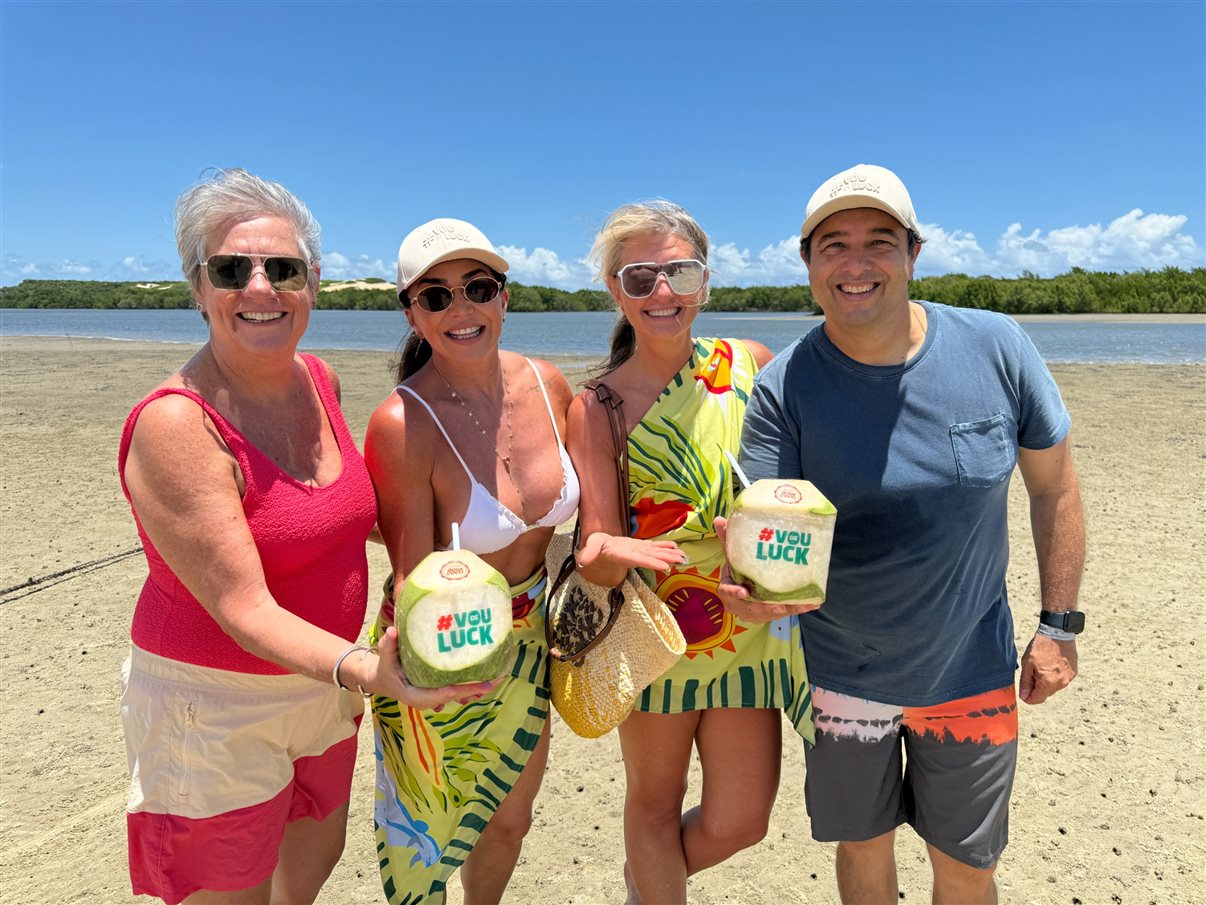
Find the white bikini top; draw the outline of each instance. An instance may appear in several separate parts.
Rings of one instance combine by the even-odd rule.
[[[579,481],[560,435],[543,380],[532,361],[525,359],[535,375],[545,401],[557,442],[563,473],[563,481],[560,494],[548,512],[533,525],[528,525],[495,497],[472,474],[456,446],[429,404],[409,387],[399,385],[398,389],[409,393],[427,410],[465,471],[471,487],[467,508],[459,523],[459,534],[461,547],[479,555],[492,553],[509,546],[526,532],[539,528],[558,526],[571,518],[578,506],[580,491]]]

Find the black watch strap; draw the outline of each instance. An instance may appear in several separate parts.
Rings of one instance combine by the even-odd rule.
[[[1040,612],[1040,623],[1073,634],[1079,634],[1085,629],[1085,617],[1083,612],[1072,610],[1059,612],[1045,611]]]

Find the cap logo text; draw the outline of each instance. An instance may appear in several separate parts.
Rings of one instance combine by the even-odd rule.
[[[840,182],[832,188],[829,194],[830,199],[846,194],[881,194],[879,183],[872,183],[866,175],[856,173],[844,176]]]
[[[456,242],[470,243],[471,239],[468,233],[461,231],[461,228],[451,224],[438,224],[433,229],[422,241],[422,248],[428,248],[439,240],[447,243]]]

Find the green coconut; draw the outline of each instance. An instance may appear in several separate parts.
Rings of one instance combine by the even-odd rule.
[[[812,483],[803,480],[763,479],[753,483],[738,496],[727,521],[726,555],[735,579],[752,583],[752,597],[762,601],[824,602],[836,514],[836,509]]]
[[[399,657],[411,684],[428,688],[493,679],[508,671],[516,644],[512,629],[510,588],[503,575],[468,550],[451,550],[431,552],[407,576],[395,605],[395,624],[399,634]]]

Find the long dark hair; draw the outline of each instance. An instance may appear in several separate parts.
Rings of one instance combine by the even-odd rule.
[[[396,383],[400,384],[419,370],[431,359],[432,351],[430,344],[411,329],[405,336],[400,344],[397,357],[391,364],[395,371]]]
[[[609,359],[589,370],[592,377],[601,377],[615,370],[632,356],[636,347],[636,340],[634,328],[624,315],[620,314],[611,336]]]

